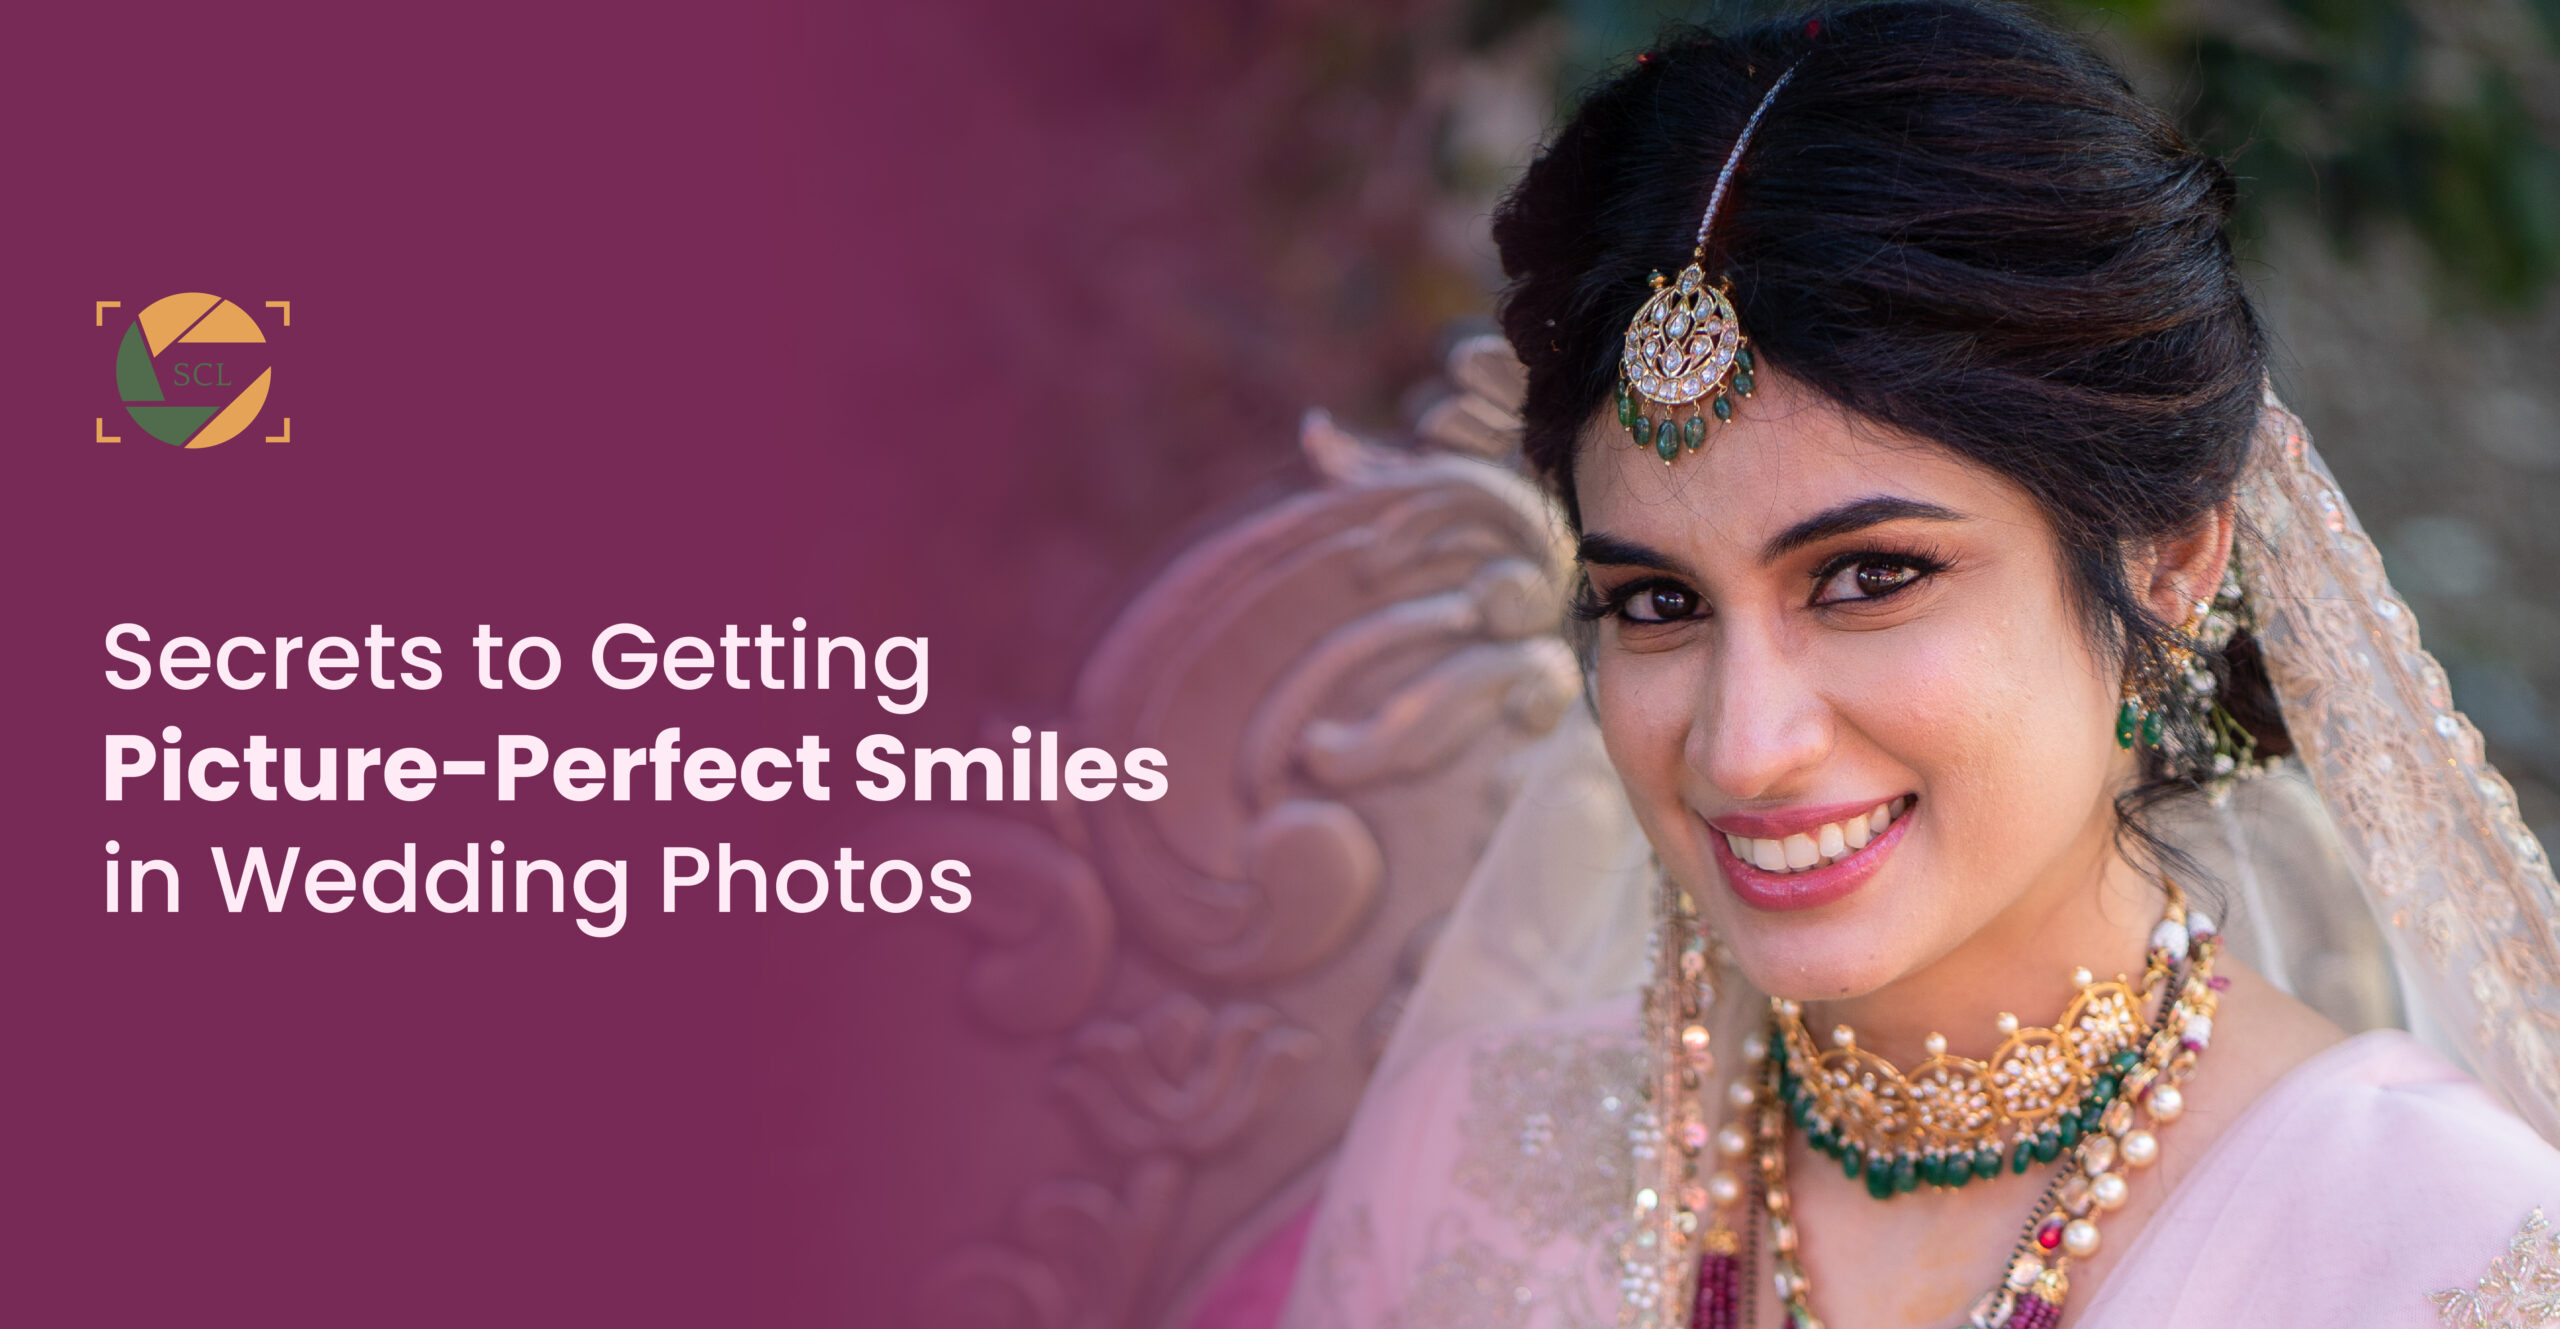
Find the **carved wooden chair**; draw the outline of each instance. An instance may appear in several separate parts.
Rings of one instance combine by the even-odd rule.
[[[963,915],[980,936],[965,992],[986,1037],[1044,1065],[1060,1128],[1030,1144],[1039,1161],[975,1238],[932,1270],[923,1293],[929,1323],[974,1329],[1186,1329],[1242,1279],[1279,1280],[1292,1225],[1301,1219],[1434,936],[1507,801],[1510,756],[1552,728],[1578,694],[1579,674],[1558,630],[1568,555],[1561,521],[1513,463],[1521,369],[1498,338],[1459,345],[1448,366],[1459,391],[1423,418],[1412,447],[1373,445],[1311,412],[1300,441],[1324,483],[1230,525],[1178,557],[1124,612],[1083,669],[1067,729],[1073,743],[1163,749],[1181,776],[1163,801],[1066,805],[1050,830],[1010,824],[976,851],[982,878],[1018,883]]]

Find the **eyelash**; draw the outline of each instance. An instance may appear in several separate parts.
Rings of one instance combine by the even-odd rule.
[[[1817,591],[1846,571],[1874,566],[1904,569],[1912,573],[1908,579],[1881,592],[1827,601],[1815,601],[1817,605],[1873,603],[1895,596],[1946,570],[1951,562],[1934,550],[1922,549],[1887,550],[1883,548],[1843,552],[1827,561],[1815,573],[1813,579]]]
[[[1814,601],[1816,607],[1876,603],[1899,595],[1953,565],[1935,550],[1892,550],[1872,549],[1845,551],[1826,561],[1811,577],[1817,592],[1845,571],[1870,567],[1887,567],[1907,570],[1913,575],[1894,586],[1873,594]],[[1635,579],[1603,594],[1585,580],[1569,610],[1576,619],[1590,621],[1614,617],[1626,622],[1650,625],[1683,621],[1697,614],[1667,620],[1635,619],[1626,614],[1627,605],[1639,596],[1669,588],[1694,597],[1696,592],[1675,578],[1658,576]]]
[[[1656,620],[1629,619],[1625,613],[1626,605],[1638,595],[1667,588],[1695,595],[1685,585],[1671,578],[1657,576],[1637,579],[1604,593],[1584,581],[1568,610],[1575,619],[1588,622],[1608,618],[1617,618],[1627,622],[1650,623]]]

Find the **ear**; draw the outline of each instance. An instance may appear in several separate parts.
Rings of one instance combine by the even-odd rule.
[[[2221,584],[2230,554],[2236,521],[2236,504],[2228,500],[2207,511],[2189,529],[2159,538],[2131,567],[2130,588],[2156,620],[2174,628],[2189,621],[2199,601],[2210,601]]]

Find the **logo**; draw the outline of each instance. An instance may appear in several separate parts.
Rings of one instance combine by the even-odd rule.
[[[116,349],[114,373],[118,394],[133,424],[154,439],[188,450],[214,447],[237,436],[257,422],[268,401],[273,375],[268,338],[256,319],[240,305],[209,293],[182,293],[156,300],[135,315]],[[108,436],[103,416],[95,433],[98,442],[121,442],[121,436]],[[282,313],[284,325],[290,326],[290,307],[284,302],[266,302]],[[104,327],[105,313],[118,302],[98,301],[97,322]],[[290,419],[267,442],[289,441]]]

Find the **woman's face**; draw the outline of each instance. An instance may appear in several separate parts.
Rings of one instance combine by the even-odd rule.
[[[1747,976],[1769,993],[1811,1001],[1860,996],[1933,966],[1988,929],[2030,936],[2079,906],[2113,858],[2113,795],[2135,770],[2113,739],[2120,679],[2089,643],[2049,521],[2023,489],[1944,448],[1848,415],[1778,374],[1762,372],[1760,390],[1698,450],[1669,465],[1628,442],[1612,411],[1586,430],[1575,468],[1597,624],[1595,696],[1607,748],[1661,860],[1731,945]]]

